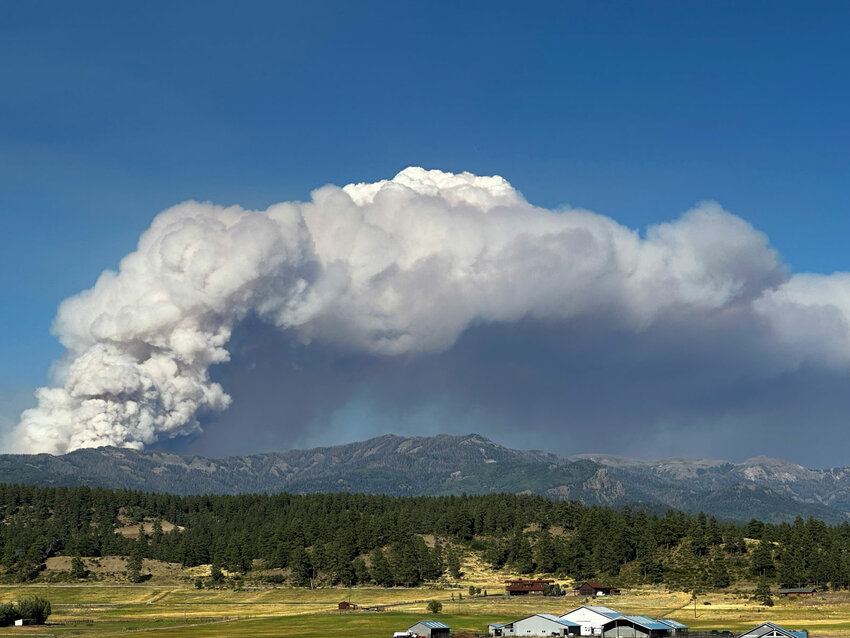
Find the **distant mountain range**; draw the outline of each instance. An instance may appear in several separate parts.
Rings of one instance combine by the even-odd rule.
[[[83,485],[185,494],[259,492],[324,492],[355,491],[399,496],[505,492],[537,494],[556,499],[578,499],[588,504],[640,506],[657,511],[671,508],[704,512],[728,520],[758,519],[775,522],[810,516],[833,523],[850,520],[850,468],[813,470],[782,460],[759,456],[737,464],[724,461],[677,458],[643,461],[608,455],[583,455],[564,457],[540,451],[521,451],[504,447],[476,434],[462,436],[408,437],[387,435],[356,443],[328,447],[216,459],[182,456],[160,451],[140,451],[110,447],[78,450],[65,455],[0,455],[0,482],[63,486]]]

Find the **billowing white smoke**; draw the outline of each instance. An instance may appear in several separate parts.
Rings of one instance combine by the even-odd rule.
[[[600,315],[626,329],[641,331],[668,313],[682,311],[705,313],[743,312],[763,322],[766,337],[774,341],[783,367],[791,369],[808,360],[842,367],[850,364],[850,275],[789,277],[764,235],[715,204],[703,204],[676,221],[650,228],[645,238],[607,218],[582,210],[551,211],[530,205],[504,179],[408,168],[389,181],[317,189],[310,203],[279,203],[262,212],[188,202],[160,213],[140,239],[137,250],[123,259],[118,273],[105,271],[92,289],[62,302],[54,328],[67,351],[61,387],[39,389],[37,407],[24,412],[12,438],[18,451],[62,453],[76,448],[113,445],[139,448],[158,439],[198,431],[198,413],[225,409],[231,399],[209,376],[209,366],[228,360],[226,346],[235,324],[251,313],[283,330],[293,330],[303,341],[322,340],[377,354],[391,355],[448,349],[465,329],[477,322],[511,322],[527,317],[556,320],[585,315]]]

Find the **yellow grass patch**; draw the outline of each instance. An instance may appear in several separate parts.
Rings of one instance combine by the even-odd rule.
[[[153,534],[154,525],[154,521],[150,520],[146,520],[139,524],[129,524],[129,519],[125,517],[119,517],[119,521],[125,523],[123,526],[117,527],[115,531],[128,538],[138,538],[142,529],[147,536]],[[175,528],[182,532],[185,529],[181,526],[176,526],[168,521],[162,520],[161,523],[163,533],[167,533],[172,532]]]

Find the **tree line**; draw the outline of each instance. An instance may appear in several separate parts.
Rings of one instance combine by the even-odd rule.
[[[503,494],[430,497],[403,497],[342,493],[327,494],[221,495],[184,496],[82,487],[41,487],[0,484],[0,510],[4,524],[0,526],[0,564],[5,578],[22,581],[38,579],[47,556],[61,554],[78,558],[71,566],[75,577],[85,577],[79,557],[128,556],[128,579],[143,580],[142,559],[148,558],[191,566],[211,564],[211,580],[224,580],[224,574],[245,574],[260,567],[269,580],[297,585],[364,583],[409,586],[460,575],[464,554],[477,551],[493,568],[508,567],[523,574],[544,573],[577,580],[603,579],[617,585],[652,583],[685,590],[726,587],[738,581],[764,581],[781,585],[847,588],[850,583],[850,523],[831,525],[812,519],[779,524],[722,522],[701,513],[695,515],[671,510],[664,514],[629,508],[615,509],[529,495]],[[133,539],[116,532],[118,528],[146,523],[145,531]]]

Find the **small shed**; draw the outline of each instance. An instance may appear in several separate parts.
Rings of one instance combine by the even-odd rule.
[[[510,634],[504,634],[505,628],[505,623],[489,623],[488,626],[488,635],[493,636],[505,636]]]
[[[643,616],[620,616],[610,621],[604,625],[602,634],[604,638],[665,638],[673,634],[673,629],[668,625],[662,622]]]
[[[343,611],[354,610],[358,609],[358,605],[347,601],[342,601],[338,603],[338,610]]]
[[[408,628],[408,631],[416,635],[424,636],[427,638],[433,638],[437,637],[448,638],[450,631],[450,626],[438,621],[423,620],[416,623]]]
[[[813,596],[816,591],[814,587],[799,587],[797,588],[780,588],[778,592],[780,596],[789,597],[793,597],[800,596],[804,597]]]
[[[14,621],[14,625],[17,626],[22,626],[35,625],[35,621],[32,619],[26,618],[24,619],[18,619]]]
[[[547,613],[539,613],[508,623],[504,628],[511,633],[506,632],[502,635],[521,636],[580,636],[581,627],[577,624]]]
[[[595,581],[587,581],[577,588],[576,589],[579,595],[586,596],[595,596],[618,595],[620,594],[620,589],[611,586],[607,586]]]
[[[739,636],[739,638],[808,638],[808,632],[804,630],[788,630],[772,622],[766,622]]]

